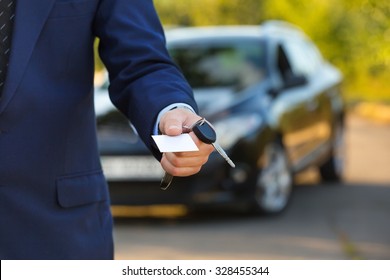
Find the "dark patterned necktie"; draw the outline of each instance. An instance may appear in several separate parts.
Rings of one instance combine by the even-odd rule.
[[[6,77],[8,65],[10,50],[11,45],[12,31],[15,14],[15,0],[0,0],[0,95],[2,92]]]

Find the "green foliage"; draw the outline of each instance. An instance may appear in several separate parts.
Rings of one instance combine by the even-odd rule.
[[[390,101],[390,56],[390,0],[285,0],[164,0],[155,0],[155,4],[164,25],[169,26],[190,26],[236,24],[258,24],[267,19],[278,19],[288,21],[301,27],[313,40],[320,48],[325,57],[340,68],[346,76],[347,99],[352,100],[385,100]]]
[[[194,26],[209,25],[238,24],[259,24],[263,16],[262,2],[258,0],[176,0],[155,0],[155,4],[164,25]]]

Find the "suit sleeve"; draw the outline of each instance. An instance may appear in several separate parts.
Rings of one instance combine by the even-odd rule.
[[[102,0],[98,10],[94,25],[96,36],[100,39],[99,48],[99,54],[109,73],[110,83],[109,92],[112,102],[122,113],[126,115],[136,128],[141,138],[152,152],[156,158],[160,159],[161,155],[153,146],[151,136],[158,113],[167,106],[173,103],[185,103],[197,110],[191,88],[171,59],[166,49],[164,33],[154,8],[152,0]]]

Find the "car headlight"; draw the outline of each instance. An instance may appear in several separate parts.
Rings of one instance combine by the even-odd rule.
[[[251,133],[259,128],[262,124],[262,119],[260,115],[252,113],[254,114],[245,114],[229,117],[225,119],[212,123],[215,129],[217,134],[217,141],[220,146],[224,149],[229,149],[241,138]]]

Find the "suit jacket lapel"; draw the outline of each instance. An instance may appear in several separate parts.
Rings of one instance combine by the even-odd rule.
[[[16,7],[16,15],[14,25],[11,52],[6,82],[4,87],[0,104],[0,113],[2,113],[13,96],[21,80],[37,40],[55,0],[41,0],[37,1],[25,0],[18,0]]]

